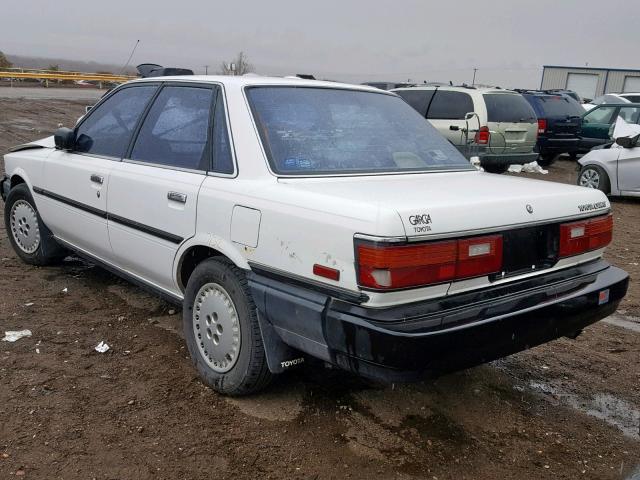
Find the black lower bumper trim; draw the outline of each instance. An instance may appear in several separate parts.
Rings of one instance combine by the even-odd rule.
[[[1,195],[3,201],[6,201],[6,199],[9,193],[10,187],[10,178],[6,175],[5,174],[3,178],[0,182],[0,197]]]
[[[574,333],[614,312],[627,290],[628,276],[625,272],[602,261],[597,262],[487,289],[408,305],[377,309],[347,303],[310,291],[257,276],[251,276],[250,284],[259,299],[256,303],[261,313],[287,345],[361,375],[385,381],[411,381],[484,363]]]

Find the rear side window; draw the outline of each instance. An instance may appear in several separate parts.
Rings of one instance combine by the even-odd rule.
[[[544,113],[547,117],[572,116],[582,116],[584,113],[584,109],[576,102],[570,98],[562,96],[542,96],[537,97],[540,105]]]
[[[483,94],[486,106],[489,122],[527,123],[533,123],[537,121],[536,115],[532,107],[520,94],[497,93],[493,94]]]
[[[426,116],[427,109],[435,91],[436,90],[404,90],[395,92],[406,101],[406,102],[423,116]]]
[[[462,92],[446,91],[437,90],[427,113],[427,119],[441,119],[464,120],[465,114],[474,111],[473,101],[470,95]]]
[[[156,90],[155,85],[124,88],[114,93],[106,100],[97,107],[91,110],[87,117],[79,126],[76,133],[76,152],[117,158],[121,158],[130,142],[131,136],[146,106]]]
[[[207,144],[211,118],[211,107],[215,90],[208,88],[177,86],[168,86],[160,92],[143,123],[130,156],[131,159],[148,163],[188,169],[208,170]]]
[[[234,168],[228,129],[227,124],[223,95],[222,91],[218,90],[217,98],[215,107],[213,139],[213,171],[226,174],[233,174]]]

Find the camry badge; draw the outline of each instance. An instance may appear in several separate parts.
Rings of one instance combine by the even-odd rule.
[[[529,204],[527,204],[526,207],[527,212],[531,214],[533,213],[533,207]]]

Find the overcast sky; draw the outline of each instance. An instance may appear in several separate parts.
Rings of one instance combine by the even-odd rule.
[[[150,62],[171,66],[189,67],[201,74],[208,63],[210,73],[217,70],[220,62],[243,49],[260,74],[312,73],[317,76],[352,82],[392,80],[472,82],[473,67],[478,67],[477,82],[512,87],[535,87],[539,85],[542,64],[639,68],[638,41],[639,15],[627,0],[540,0],[523,2],[514,0],[450,1],[404,0],[400,2],[371,0],[267,1],[160,0],[56,1],[19,0],[3,3],[3,20],[0,32],[0,50],[10,54],[53,57],[121,64],[125,63],[136,40],[141,40],[131,64]]]

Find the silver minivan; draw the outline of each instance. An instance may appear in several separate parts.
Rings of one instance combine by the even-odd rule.
[[[482,167],[487,171],[494,173],[504,173],[511,164],[524,164],[537,160],[539,154],[534,151],[538,132],[537,116],[529,103],[518,92],[496,88],[488,88],[441,86],[418,86],[391,90],[399,95],[424,117],[468,158],[475,156],[479,157]]]

